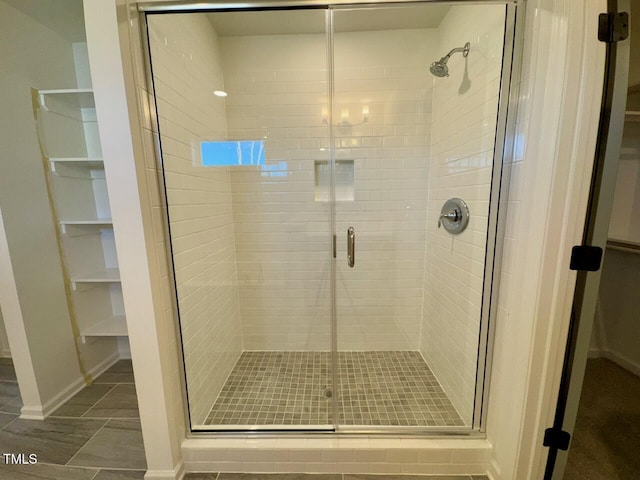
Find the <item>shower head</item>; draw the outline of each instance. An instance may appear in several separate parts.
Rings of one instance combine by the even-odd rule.
[[[446,55],[439,60],[432,63],[430,67],[430,71],[434,76],[439,77],[444,77],[449,76],[447,63],[452,54],[462,51],[463,57],[467,57],[470,49],[470,43],[468,42],[463,46],[465,47],[454,48]]]
[[[434,62],[433,62],[430,67],[430,71],[434,76],[439,77],[444,77],[449,75],[448,72],[448,68],[446,64],[446,60],[442,60]]]

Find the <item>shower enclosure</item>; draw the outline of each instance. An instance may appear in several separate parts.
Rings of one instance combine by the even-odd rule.
[[[404,4],[318,5],[308,8],[248,8],[244,5],[151,5],[143,8],[148,37],[150,83],[158,129],[164,193],[190,421],[193,431],[293,430],[324,431],[467,432],[480,429],[490,340],[491,300],[496,249],[515,7],[503,4],[412,2]]]

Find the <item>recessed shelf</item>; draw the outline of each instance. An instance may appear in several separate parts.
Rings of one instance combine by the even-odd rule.
[[[112,268],[99,271],[90,272],[85,274],[71,275],[70,280],[74,291],[79,283],[119,283],[120,279],[119,270],[115,268]]]
[[[335,160],[335,188],[334,192],[336,201],[354,201],[354,160]],[[330,191],[330,166],[328,161],[322,160],[315,160],[314,165],[315,189],[315,201],[319,201],[324,202],[329,201]]]
[[[81,342],[86,343],[86,337],[123,337],[128,335],[125,316],[114,316],[112,317],[106,318],[91,326],[80,331]]]
[[[38,90],[38,98],[41,108],[46,111],[50,111],[50,107],[47,103],[47,99],[54,99],[58,102],[62,102],[69,106],[77,108],[95,108],[94,98],[92,89],[51,89],[47,90]]]

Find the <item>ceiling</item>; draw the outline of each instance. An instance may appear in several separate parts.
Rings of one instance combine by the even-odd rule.
[[[227,12],[208,13],[208,19],[220,37],[233,36],[273,35],[325,33],[325,10],[283,10],[277,11]],[[381,8],[346,10],[337,10],[334,14],[334,31],[341,32],[436,28],[450,9],[448,5],[422,5]]]
[[[2,0],[3,2],[24,13],[38,22],[61,35],[62,37],[71,42],[82,42],[86,41],[82,0]]]

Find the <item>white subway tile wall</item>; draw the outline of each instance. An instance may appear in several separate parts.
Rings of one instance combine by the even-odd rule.
[[[470,425],[472,419],[476,374],[488,214],[504,30],[505,6],[471,5],[452,7],[438,28],[438,42],[442,57],[452,48],[463,46],[467,41],[471,43],[468,58],[456,53],[448,62],[450,77],[437,78],[434,83],[431,142],[431,162],[428,185],[428,205],[422,340],[420,349],[429,365],[465,422]],[[442,206],[449,197],[460,197],[469,205],[470,219],[467,229],[459,235],[448,234],[443,228],[437,228],[437,220]]]
[[[283,170],[266,172],[260,167],[232,167],[233,198],[244,345],[247,350],[302,350],[330,348],[329,212],[327,203],[315,200],[314,163],[326,161],[329,132],[326,124],[328,108],[325,56],[326,36],[315,35],[277,36],[229,37],[221,39],[228,111],[230,139],[266,139],[267,164],[282,165]],[[337,160],[354,161],[353,199],[337,203],[338,265],[338,340],[340,350],[417,350],[420,336],[426,204],[426,180],[428,161],[432,82],[427,73],[429,59],[435,54],[433,30],[421,30],[343,33],[335,35],[335,78],[334,125],[347,117],[354,126],[334,127]],[[357,249],[357,269],[346,268],[345,238],[348,225],[356,227]],[[404,46],[384,49],[385,45]]]
[[[219,59],[217,34],[204,16],[196,15],[152,16],[149,21],[153,69],[170,223],[172,247],[180,315],[185,366],[189,388],[190,410],[194,425],[203,423],[212,403],[242,351],[239,311],[230,173],[229,168],[206,168],[201,165],[200,142],[226,139],[227,127],[224,99],[212,94],[224,83]]]
[[[331,305],[330,274],[331,244],[329,202],[315,200],[315,164],[329,160],[328,142],[329,128],[323,122],[322,111],[327,109],[328,96],[326,54],[326,36],[322,34],[264,35],[220,38],[227,97],[228,137],[233,140],[265,140],[265,165],[231,167],[231,177],[243,343],[245,350],[330,350]],[[318,32],[324,28],[324,12],[314,11],[308,13],[309,22],[315,22]]]
[[[353,123],[363,122],[363,111],[368,114],[368,122],[360,126],[335,128],[336,158],[354,160],[354,201],[336,202],[337,258],[337,283],[338,347],[342,350],[418,350],[422,315],[428,172],[430,155],[429,147],[431,126],[432,80],[428,70],[429,63],[436,54],[436,29],[407,29],[382,31],[340,32],[335,34],[334,43],[335,79],[334,122],[339,123],[346,112]],[[352,225],[356,231],[355,268],[347,266],[346,245],[346,230]],[[341,24],[340,12],[335,12],[335,24],[339,28]]]
[[[195,445],[191,439],[185,442],[184,459],[189,471],[196,472],[216,471],[229,472],[283,472],[387,474],[470,475],[485,475],[491,454],[491,444],[485,440],[469,439],[454,440],[383,438],[361,435],[357,438],[293,438],[289,439],[257,438],[216,439],[210,441],[205,448]]]

